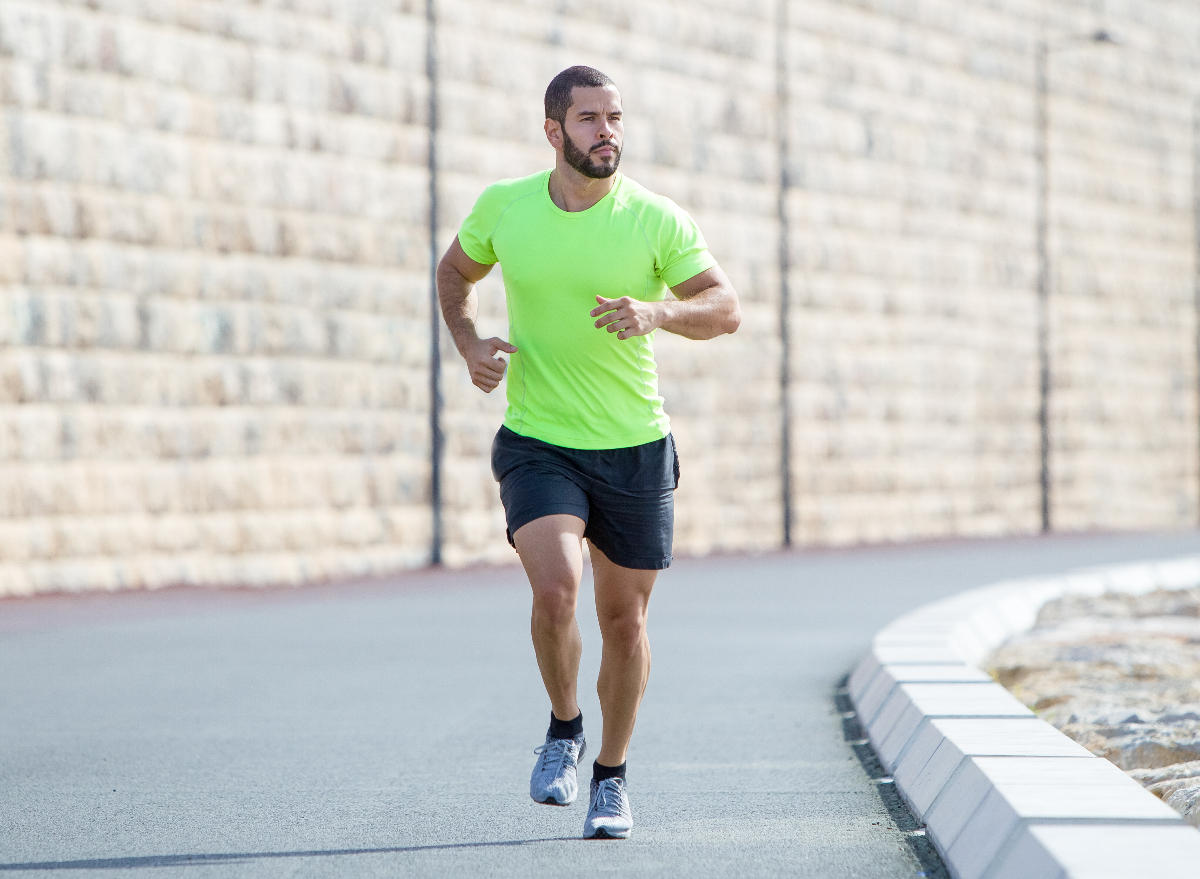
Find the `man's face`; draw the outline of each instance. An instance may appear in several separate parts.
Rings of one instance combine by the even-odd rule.
[[[562,130],[563,138],[562,146],[564,157],[570,166],[587,177],[598,179],[611,177],[618,169],[623,141],[622,107],[619,92],[612,86],[586,88],[576,87],[572,93],[572,106],[568,109]]]

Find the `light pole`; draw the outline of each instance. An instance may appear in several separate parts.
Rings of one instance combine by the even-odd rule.
[[[789,242],[790,229],[788,219],[788,192],[790,184],[788,165],[789,152],[788,133],[787,42],[787,0],[778,0],[776,11],[776,68],[777,148],[779,167],[777,202],[777,216],[779,232],[778,249],[778,267],[780,282],[779,330],[780,344],[780,382],[779,386],[781,422],[780,443],[780,484],[782,503],[782,540],[784,548],[791,548],[793,541],[792,471],[791,466],[792,442],[791,432],[790,377],[791,359],[789,321],[790,307],[789,273],[791,269]]]
[[[1041,530],[1047,534],[1051,529],[1051,489],[1049,403],[1051,380],[1049,325],[1049,282],[1048,223],[1049,173],[1048,138],[1049,112],[1048,59],[1051,50],[1082,41],[1097,43],[1120,44],[1108,30],[1099,29],[1088,35],[1068,39],[1053,47],[1044,37],[1038,41],[1035,52],[1035,120],[1036,204],[1035,217],[1037,260],[1037,300],[1036,323],[1039,387],[1038,421],[1040,442],[1040,486]]]
[[[426,0],[426,24],[427,28],[426,69],[429,90],[428,101],[428,145],[430,298],[430,453],[431,565],[441,565],[443,561],[443,500],[442,483],[444,452],[444,440],[442,425],[441,352],[440,344],[441,316],[436,277],[439,259],[437,231],[440,220],[438,196],[438,156],[437,152],[438,120],[437,18],[435,0]]]
[[[1198,429],[1200,429],[1200,96],[1193,99],[1192,122],[1192,138],[1191,142],[1193,166],[1192,182],[1194,255],[1195,262],[1194,273],[1194,305],[1196,326],[1197,406]],[[1200,447],[1196,450],[1200,453]]]

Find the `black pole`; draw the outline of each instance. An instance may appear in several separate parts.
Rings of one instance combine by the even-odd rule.
[[[427,41],[426,50],[426,71],[429,89],[428,122],[429,227],[430,293],[430,421],[431,467],[430,497],[432,521],[430,560],[431,565],[441,565],[443,553],[442,468],[443,458],[443,436],[441,428],[441,411],[442,407],[440,337],[441,321],[436,279],[439,251],[437,238],[439,218],[437,183],[437,139],[438,119],[437,38],[435,0],[426,0]]]
[[[1039,40],[1036,48],[1035,65],[1035,119],[1036,209],[1037,288],[1036,319],[1038,375],[1038,416],[1040,465],[1039,469],[1041,528],[1043,533],[1051,532],[1051,490],[1049,405],[1051,373],[1049,335],[1049,261],[1047,237],[1048,231],[1048,46],[1045,40]]]
[[[779,172],[777,209],[779,226],[778,263],[780,290],[779,332],[781,347],[780,374],[781,443],[780,464],[782,504],[783,545],[786,549],[792,545],[792,503],[790,373],[790,335],[789,331],[790,291],[789,280],[790,262],[787,196],[790,183],[788,171],[788,100],[786,50],[787,34],[787,0],[777,0],[776,43],[777,127]]]
[[[1196,98],[1193,103],[1192,136],[1193,180],[1193,209],[1195,273],[1194,278],[1194,302],[1196,326],[1197,406],[1197,427],[1200,432],[1200,98]],[[1200,457],[1200,433],[1198,434],[1197,452]]]

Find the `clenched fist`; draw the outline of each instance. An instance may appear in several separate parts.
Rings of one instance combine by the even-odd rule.
[[[610,300],[597,295],[598,307],[589,312],[591,316],[600,318],[594,323],[596,328],[606,328],[608,332],[617,334],[617,339],[624,340],[634,336],[646,335],[661,326],[663,321],[663,302],[646,302],[626,296]]]
[[[508,361],[495,355],[501,352],[512,354],[517,352],[518,348],[497,337],[486,339],[477,339],[467,344],[461,353],[467,363],[472,383],[488,394],[497,387],[505,374]]]

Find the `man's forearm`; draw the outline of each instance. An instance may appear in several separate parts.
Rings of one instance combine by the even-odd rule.
[[[479,339],[475,324],[478,313],[478,297],[475,291],[475,285],[469,281],[451,265],[444,262],[439,265],[437,273],[438,297],[443,317],[459,352],[463,353],[466,345]]]
[[[695,340],[704,340],[735,331],[740,324],[740,310],[736,295],[731,288],[719,283],[685,299],[669,299],[659,303],[662,310],[660,329]]]

